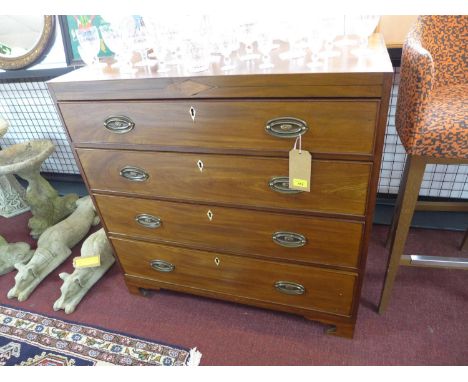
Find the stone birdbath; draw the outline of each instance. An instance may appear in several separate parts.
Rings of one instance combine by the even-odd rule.
[[[36,239],[49,227],[59,222],[72,213],[76,207],[75,203],[78,198],[77,194],[70,194],[63,197],[59,196],[57,191],[40,175],[40,168],[45,159],[49,157],[54,150],[54,146],[52,142],[47,140],[37,140],[9,146],[0,152],[0,175],[15,174],[28,182],[28,186],[26,192],[26,201],[31,208],[33,216],[29,221],[28,226],[31,230],[30,235]]]
[[[25,191],[14,176],[10,174],[5,176],[0,176],[0,216],[7,218],[16,216],[29,210],[30,209],[25,200]],[[0,117],[0,139],[4,136],[8,129],[8,123]]]

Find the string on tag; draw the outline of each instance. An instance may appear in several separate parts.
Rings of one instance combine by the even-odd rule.
[[[299,154],[301,154],[302,150],[302,144],[301,135],[299,135],[296,139],[294,146],[294,150],[296,150],[297,144],[299,140]]]

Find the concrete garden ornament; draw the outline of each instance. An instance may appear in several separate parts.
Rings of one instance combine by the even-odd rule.
[[[0,235],[0,276],[10,272],[15,269],[15,264],[25,264],[30,260],[33,255],[34,251],[30,249],[30,245],[26,243],[22,242],[8,244],[6,240]]]
[[[14,175],[9,174],[0,176],[0,215],[7,218],[15,216],[29,210],[29,207],[25,200],[25,189],[19,184]],[[8,123],[0,117],[0,139],[4,136],[8,129]]]
[[[36,239],[49,227],[59,222],[69,215],[76,207],[75,203],[78,198],[77,194],[70,194],[63,197],[59,197],[58,193],[40,174],[40,168],[45,159],[54,151],[54,146],[52,142],[47,140],[37,140],[24,143],[15,144],[6,148],[0,152],[0,175],[16,174],[28,182],[28,186],[26,192],[26,201],[31,208],[33,216],[29,221],[28,225],[31,230],[31,236]]]
[[[81,250],[81,257],[86,257],[100,255],[100,266],[87,268],[77,268],[72,274],[62,273],[59,276],[64,282],[61,288],[61,297],[54,303],[53,307],[55,311],[62,309],[68,314],[72,313],[76,307],[89,290],[105,273],[114,263],[115,259],[112,253],[112,249],[103,228],[89,236],[84,243]]]
[[[17,297],[19,301],[25,301],[44,278],[49,274],[68,258],[72,251],[71,250],[78,242],[84,238],[92,226],[99,223],[99,218],[96,214],[94,206],[90,197],[86,196],[76,201],[77,208],[69,217],[57,224],[47,229],[40,237],[38,241],[38,247],[30,261],[26,265],[18,263],[14,265],[18,270],[15,280],[15,285],[8,293],[7,298],[13,298]]]

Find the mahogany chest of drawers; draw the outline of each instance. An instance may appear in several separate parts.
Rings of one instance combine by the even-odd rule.
[[[78,163],[124,273],[127,286],[133,294],[143,289],[167,289],[233,301],[294,313],[331,325],[328,333],[352,337],[357,316],[376,192],[392,76],[392,68],[381,36],[374,36],[372,55],[358,60],[343,50],[341,57],[330,59],[327,66],[312,71],[300,63],[276,61],[276,67],[265,72],[243,63],[231,73],[222,73],[215,62],[209,71],[197,75],[176,73],[160,74],[142,70],[134,76],[126,78],[116,73],[83,68],[49,82],[68,133]],[[312,154],[310,192],[296,192],[288,188],[288,154],[300,134],[303,148]]]

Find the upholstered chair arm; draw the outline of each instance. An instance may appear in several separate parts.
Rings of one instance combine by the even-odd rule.
[[[403,49],[401,68],[401,74],[397,104],[396,125],[401,137],[411,144],[412,139],[419,131],[422,128],[420,123],[425,111],[425,106],[429,98],[434,85],[434,78],[435,72],[434,63],[431,54],[421,45],[419,40],[410,34],[405,42]]]

